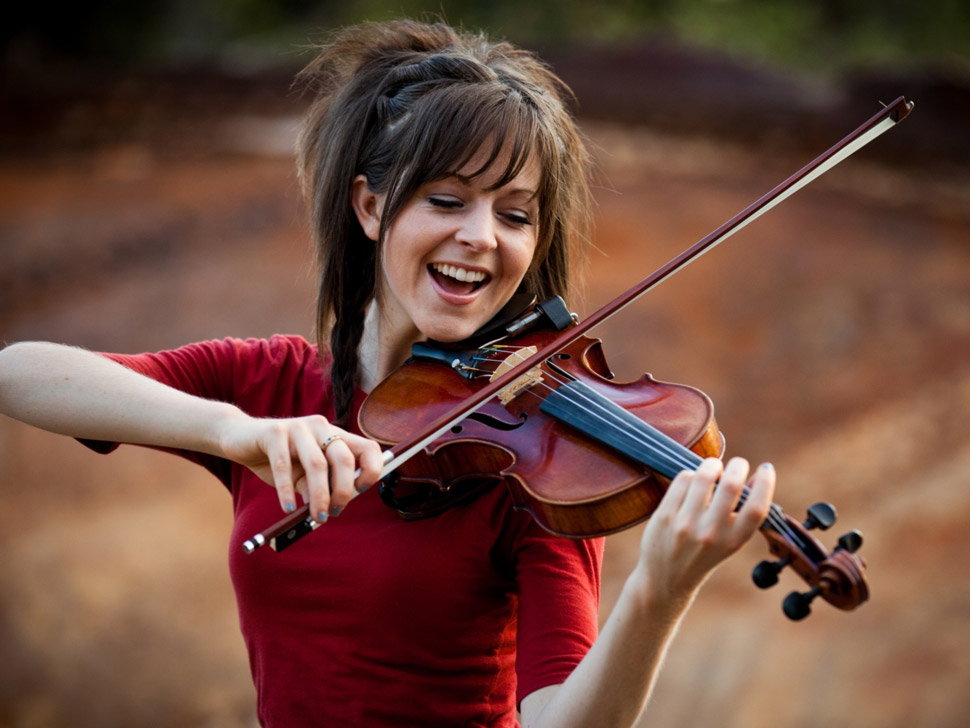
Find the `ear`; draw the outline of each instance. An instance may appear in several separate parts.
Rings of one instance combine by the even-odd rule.
[[[384,200],[382,196],[377,195],[369,189],[365,175],[357,175],[354,179],[352,185],[352,204],[358,220],[366,236],[376,242],[379,238],[381,215]]]

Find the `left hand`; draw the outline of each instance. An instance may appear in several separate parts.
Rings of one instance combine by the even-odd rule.
[[[749,464],[742,458],[734,457],[725,465],[715,458],[708,458],[694,471],[683,471],[672,480],[660,504],[648,522],[642,538],[638,568],[644,577],[642,582],[652,598],[665,601],[679,611],[687,607],[696,592],[716,566],[746,543],[767,517],[775,486],[775,470],[770,464],[761,465],[748,481]],[[744,504],[738,507],[739,498],[746,481],[750,489]]]

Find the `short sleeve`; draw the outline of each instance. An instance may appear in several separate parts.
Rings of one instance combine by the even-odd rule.
[[[228,338],[190,344],[177,349],[136,355],[109,353],[100,354],[133,371],[178,390],[207,399],[231,402],[234,398],[233,394],[235,371],[248,343],[237,339]],[[165,449],[203,466],[229,487],[230,467],[228,462],[220,458],[200,453]],[[117,448],[120,443],[80,439],[81,443],[98,453],[107,454]]]
[[[101,355],[113,360],[134,371],[174,388],[203,398],[224,401],[231,401],[234,376],[234,369],[246,342],[230,338],[190,344],[173,350],[133,355],[105,353]]]
[[[245,339],[229,338],[190,344],[177,349],[136,355],[106,354],[102,355],[136,372],[173,388],[201,398],[232,403],[248,414],[258,417],[289,417],[320,413],[332,419],[332,409],[329,384],[323,376],[316,348],[300,336],[277,335],[269,339]],[[179,450],[167,450],[203,466],[232,490],[232,466],[227,460],[206,454]],[[83,444],[100,453],[109,453],[119,444],[81,440]]]
[[[517,703],[535,690],[565,681],[592,646],[597,636],[601,570],[604,542],[603,538],[580,540],[567,539],[548,534],[532,522],[525,535],[520,538],[516,566],[519,597],[516,670],[518,678],[516,696]]]

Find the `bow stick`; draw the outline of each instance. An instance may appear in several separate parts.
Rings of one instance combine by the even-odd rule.
[[[384,452],[383,478],[475,411],[519,377],[521,372],[530,370],[670,277],[841,162],[904,119],[914,107],[914,103],[900,96],[845,137],[746,208],[581,322],[563,331],[544,347],[467,398],[463,403],[434,421],[427,430],[397,444]],[[244,542],[243,549],[247,554],[268,543],[278,552],[321,524],[309,514],[309,504],[305,505],[269,528]]]

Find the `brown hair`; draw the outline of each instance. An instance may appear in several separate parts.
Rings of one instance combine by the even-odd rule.
[[[357,26],[338,32],[298,76],[315,94],[298,141],[298,170],[311,211],[320,274],[315,335],[322,351],[327,335],[333,357],[332,377],[338,422],[346,417],[358,374],[358,350],[367,307],[375,295],[378,247],[364,235],[351,206],[351,189],[354,176],[364,174],[372,191],[387,194],[380,237],[420,185],[455,174],[482,148],[492,150],[487,162],[476,174],[484,173],[502,152],[511,152],[496,188],[512,180],[532,155],[541,168],[537,249],[521,288],[542,298],[568,294],[570,259],[586,245],[590,219],[589,156],[566,104],[572,95],[563,82],[534,55],[504,42],[490,42],[485,36],[457,31],[441,23],[427,24],[406,20]]]

